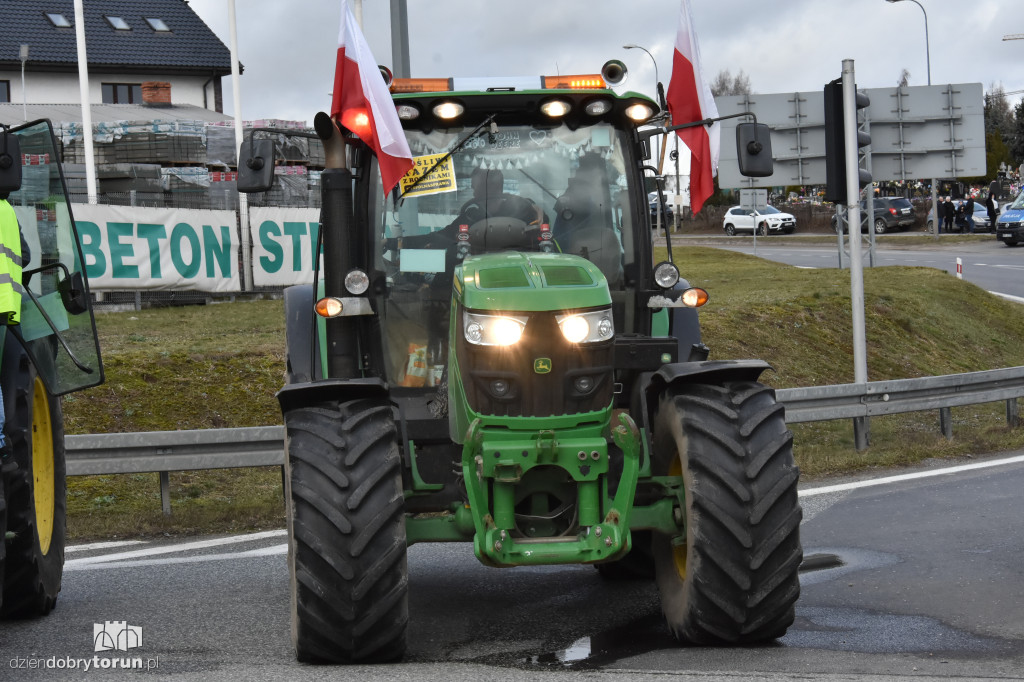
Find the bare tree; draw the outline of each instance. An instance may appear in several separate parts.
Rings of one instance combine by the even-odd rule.
[[[752,94],[750,79],[741,69],[735,78],[727,68],[718,73],[710,83],[711,94],[716,97],[729,95]]]
[[[903,68],[900,73],[897,83],[897,87],[905,87],[909,86],[909,82],[911,74],[907,68]]]

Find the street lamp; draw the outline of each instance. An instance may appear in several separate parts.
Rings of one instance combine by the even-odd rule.
[[[646,53],[651,58],[654,65],[656,85],[656,93],[657,91],[657,84],[661,82],[658,76],[658,68],[656,60],[650,52],[645,48],[639,45],[633,44],[622,45],[624,49],[639,49]]]
[[[925,9],[918,0],[908,0],[913,2],[919,6],[924,14],[926,45],[926,57],[927,71],[928,85],[931,86],[930,67],[930,51],[928,29],[928,24],[927,13]],[[889,3],[893,3],[905,1],[906,0],[885,0]]]

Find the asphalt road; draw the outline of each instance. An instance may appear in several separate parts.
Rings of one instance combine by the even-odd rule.
[[[878,239],[874,262],[876,266],[898,265],[932,267],[956,274],[957,258],[961,258],[963,278],[991,292],[1024,300],[1024,249],[1012,249],[995,240],[994,236],[984,237],[975,242],[934,246],[919,245],[899,248],[899,236]],[[758,240],[756,256],[801,267],[834,268],[839,264],[838,245],[824,246],[785,246],[785,237]],[[722,240],[715,242],[716,247],[752,254],[754,250],[750,239],[745,239],[745,244],[733,246]],[[866,250],[863,255],[864,267],[870,266]],[[848,268],[849,258],[844,255],[843,262]]]
[[[129,671],[99,668],[84,672],[84,661],[138,657],[150,676],[183,679],[251,680],[274,679],[447,680],[621,679],[652,680],[768,679],[1019,678],[1024,674],[1024,528],[1024,453],[1013,457],[973,463],[996,466],[895,481],[873,479],[803,485],[805,567],[796,623],[779,643],[753,648],[679,648],[663,626],[656,589],[650,582],[606,582],[588,567],[484,568],[474,558],[468,544],[417,545],[409,549],[411,618],[408,659],[396,665],[352,668],[316,667],[295,663],[289,637],[289,597],[283,530],[240,536],[69,548],[63,590],[56,610],[46,619],[0,624],[0,679],[124,679]],[[119,620],[143,629],[143,646],[126,652],[93,652],[95,625]],[[933,474],[947,462],[911,471],[911,475]]]

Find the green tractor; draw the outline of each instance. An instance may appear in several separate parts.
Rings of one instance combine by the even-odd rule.
[[[0,455],[0,564],[0,618],[27,618],[45,615],[54,607],[62,581],[66,524],[66,493],[63,419],[59,396],[100,384],[104,377],[88,286],[53,131],[49,121],[41,120],[0,131],[0,200],[0,211],[13,211],[21,231],[22,257],[27,257],[22,270],[20,323],[0,328],[0,378],[5,416],[4,431],[8,446]]]
[[[708,360],[696,313],[708,294],[685,283],[671,259],[655,266],[645,177],[651,137],[675,131],[657,103],[637,93],[617,94],[608,86],[625,76],[620,62],[609,62],[600,75],[465,84],[456,79],[396,80],[389,85],[416,165],[392,192],[384,195],[377,158],[359,139],[321,112],[314,121],[328,161],[322,176],[322,211],[313,284],[285,290],[287,383],[278,394],[284,417],[293,641],[299,660],[350,663],[395,660],[405,651],[409,588],[406,548],[415,542],[471,542],[476,557],[489,567],[589,563],[608,578],[636,576],[656,579],[669,628],[682,643],[742,645],[780,638],[793,621],[802,553],[798,533],[801,517],[791,435],[773,390],[757,381],[769,365],[753,360]],[[274,147],[256,131],[242,144],[239,190],[266,191],[273,181]],[[742,172],[757,176],[772,172],[766,127],[744,122],[738,139]]]

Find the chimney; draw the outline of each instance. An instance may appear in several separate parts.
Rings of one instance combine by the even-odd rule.
[[[143,104],[150,106],[169,106],[172,104],[171,99],[171,86],[169,82],[148,81],[141,84]]]

